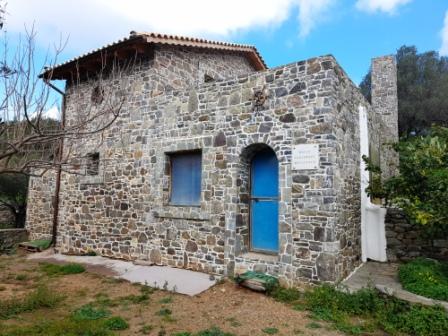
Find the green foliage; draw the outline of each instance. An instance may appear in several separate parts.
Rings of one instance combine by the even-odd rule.
[[[166,316],[170,316],[172,313],[173,312],[169,309],[167,308],[164,308],[160,309],[160,310],[156,312],[156,315],[164,317]]]
[[[275,300],[286,303],[292,303],[300,299],[302,295],[300,291],[295,288],[287,288],[279,286],[277,286],[268,294],[275,299]]]
[[[262,329],[262,332],[269,335],[273,335],[278,333],[280,331],[277,328],[273,327],[270,327]]]
[[[33,311],[42,308],[52,308],[56,306],[63,298],[63,297],[50,290],[45,286],[41,285],[36,290],[32,292],[24,298],[15,298],[4,300],[0,300],[0,319],[8,319],[22,313],[27,312]]]
[[[420,136],[410,137],[399,142],[394,148],[399,154],[399,175],[393,177],[386,181],[380,186],[375,186],[371,183],[367,190],[374,197],[386,198],[388,203],[401,208],[411,222],[422,226],[428,238],[445,238],[448,231],[448,208],[444,200],[448,199],[448,128],[433,127],[427,136]],[[367,170],[371,171],[374,176],[378,177],[381,172],[378,167],[368,165]]]
[[[49,263],[41,263],[40,266],[41,271],[45,273],[49,276],[56,276],[63,275],[76,274],[85,272],[85,268],[84,266],[79,264],[73,263],[62,265],[53,264]]]
[[[403,288],[413,293],[434,299],[448,301],[448,263],[444,262],[440,262],[429,259],[418,258],[406,264],[401,265],[399,269],[399,278]]]
[[[30,326],[19,325],[6,327],[0,333],[1,336],[21,336],[25,335],[42,336],[112,336],[115,334],[104,326],[104,322],[100,320],[84,321],[76,321],[70,318],[65,318],[58,320],[42,320],[37,322]]]
[[[396,54],[397,68],[398,103],[399,131],[401,136],[407,136],[411,134],[423,134],[434,124],[445,126],[448,124],[448,97],[445,92],[448,92],[448,57],[439,57],[436,51],[431,51],[419,54],[415,46],[403,46],[398,49]],[[371,69],[360,83],[360,90],[369,102],[371,99]]]
[[[230,333],[223,332],[223,331],[216,327],[212,327],[212,328],[205,330],[199,332],[194,334],[189,332],[181,332],[175,333],[171,336],[235,336],[234,334]]]
[[[448,334],[448,313],[441,307],[430,307],[412,304],[381,294],[377,290],[369,288],[352,293],[336,289],[333,285],[322,285],[306,292],[298,298],[294,295],[288,298],[285,291],[277,291],[280,295],[281,301],[291,304],[293,309],[302,310],[309,310],[311,318],[332,323],[333,328],[347,334],[364,334],[372,332],[379,328],[390,334],[396,334],[405,333],[416,336],[440,336]],[[306,326],[311,329],[322,327],[319,323],[311,322]]]
[[[129,328],[129,324],[121,317],[117,316],[107,319],[104,323],[104,325],[107,329],[112,330],[124,330],[128,328]]]
[[[26,213],[26,207],[28,184],[28,176],[21,174],[0,174],[0,205],[2,205],[9,209],[11,213],[14,217],[14,227],[19,228],[24,227],[25,223]]]
[[[96,308],[92,306],[94,305],[88,304],[79,308],[73,312],[72,317],[74,320],[78,321],[97,320],[103,318],[104,318],[110,315],[110,311],[100,308]]]

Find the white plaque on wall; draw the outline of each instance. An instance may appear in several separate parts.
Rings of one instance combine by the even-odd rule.
[[[293,146],[292,151],[292,169],[294,170],[319,169],[319,144],[301,144]]]

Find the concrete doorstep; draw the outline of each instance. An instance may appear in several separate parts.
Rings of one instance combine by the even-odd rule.
[[[117,278],[126,280],[132,283],[139,283],[145,285],[191,296],[199,294],[216,284],[216,280],[210,280],[210,275],[203,273],[182,269],[174,268],[166,266],[151,266],[137,265],[129,261],[119,260],[98,256],[78,256],[66,255],[55,253],[50,250],[39,253],[31,254],[27,258],[34,260],[49,262],[64,263],[77,263],[85,265],[88,270]]]

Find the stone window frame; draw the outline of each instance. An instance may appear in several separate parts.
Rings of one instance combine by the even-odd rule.
[[[83,168],[81,172],[80,184],[84,185],[95,184],[104,184],[104,160],[101,159],[102,154],[98,149],[94,152],[89,152],[82,160],[82,166]],[[98,155],[97,168],[97,174],[89,174],[87,170],[92,164],[92,158],[94,155]]]
[[[167,139],[161,143],[156,153],[157,157],[162,158],[156,168],[154,178],[158,183],[160,190],[160,196],[159,201],[155,202],[157,205],[153,213],[154,217],[159,218],[178,219],[182,219],[200,221],[210,221],[210,214],[207,210],[207,203],[205,200],[204,191],[206,188],[206,168],[210,166],[209,157],[211,150],[205,142],[204,137],[193,138]],[[171,193],[170,186],[170,155],[183,152],[194,152],[199,150],[202,154],[201,177],[201,192],[199,205],[176,205],[170,204],[170,197]]]

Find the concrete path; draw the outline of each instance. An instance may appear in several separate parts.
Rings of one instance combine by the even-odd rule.
[[[399,264],[390,263],[368,262],[365,263],[350,276],[342,282],[342,285],[347,287],[347,288],[351,293],[365,287],[375,287],[380,291],[388,295],[394,296],[400,299],[414,303],[419,303],[425,305],[433,305],[440,304],[448,310],[448,302],[435,300],[414,294],[403,289],[398,279],[398,270]]]
[[[121,260],[111,259],[99,256],[72,256],[60,254],[56,254],[49,250],[40,253],[30,254],[27,258],[41,261],[63,263],[79,263],[85,265],[88,270],[115,277],[127,280],[133,283],[138,283],[154,287],[192,296],[196,295],[208,289],[215,284],[215,280],[210,280],[210,276],[206,274],[183,269],[158,266],[146,266],[133,264],[132,262]]]

